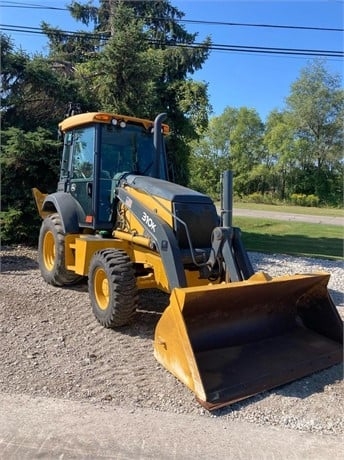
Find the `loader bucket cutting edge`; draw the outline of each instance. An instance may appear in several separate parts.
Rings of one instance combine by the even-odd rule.
[[[342,362],[343,324],[327,290],[327,285],[330,275],[326,273],[295,275],[272,278],[262,273],[256,273],[249,280],[233,283],[186,288],[177,288],[172,291],[169,305],[158,322],[155,332],[154,355],[161,364],[194,392],[198,401],[209,410],[227,405]]]

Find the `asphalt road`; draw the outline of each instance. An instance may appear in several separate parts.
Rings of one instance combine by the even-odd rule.
[[[311,215],[299,214],[287,213],[275,211],[261,211],[245,209],[233,209],[233,216],[253,217],[262,218],[267,218],[276,220],[280,220],[296,222],[301,222],[316,223],[328,225],[333,225],[344,226],[344,217],[328,216]]]
[[[340,458],[344,441],[343,437],[326,436],[271,427],[262,427],[240,421],[230,422],[219,417],[214,418],[158,412],[150,410],[129,410],[101,405],[97,406],[87,402],[77,402],[47,398],[37,398],[0,394],[0,459],[7,460],[43,459],[53,460],[72,459],[89,459],[144,460],[148,459],[171,460],[232,460],[294,459],[311,460],[331,460]]]

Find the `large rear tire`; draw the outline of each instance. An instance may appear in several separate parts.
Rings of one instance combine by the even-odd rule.
[[[100,324],[107,328],[114,328],[126,325],[130,322],[135,314],[138,303],[138,293],[133,264],[126,252],[122,250],[110,249],[104,249],[95,253],[90,262],[88,283],[90,296],[93,312]]]
[[[82,276],[76,274],[65,267],[65,235],[64,235],[60,217],[58,213],[54,213],[45,218],[42,223],[39,236],[38,253],[38,258],[39,266],[42,276],[46,282],[52,285],[57,286],[69,285],[74,284],[81,280]]]

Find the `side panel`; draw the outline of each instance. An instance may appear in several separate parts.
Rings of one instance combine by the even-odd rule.
[[[173,217],[171,213],[171,202],[165,199],[159,197],[155,197],[142,190],[137,190],[133,188],[129,187],[124,187],[135,199],[137,203],[141,203],[146,208],[150,210],[154,210],[154,213],[158,216],[172,228],[173,228]],[[144,234],[145,228],[141,220],[139,220],[134,216],[130,210],[130,208],[123,205],[123,211],[125,219],[128,222],[130,230],[138,234]]]
[[[101,238],[95,235],[67,235],[65,240],[66,256],[66,267],[70,270],[80,275],[87,276],[91,259],[95,252],[104,249],[110,248],[123,249],[128,253],[128,245],[126,242],[115,239],[111,239]]]
[[[127,188],[119,188],[117,191],[117,197],[133,214],[141,223],[144,227],[146,235],[150,237],[161,257],[166,274],[169,281],[169,292],[175,287],[186,287],[186,279],[180,251],[174,234],[172,229],[155,211],[148,208],[137,201]]]
[[[125,241],[117,238],[112,239],[102,238],[95,235],[76,235],[71,234],[66,236],[65,243],[66,267],[70,270],[80,275],[88,276],[90,262],[95,252],[104,249],[112,248],[113,249],[122,249],[128,254],[133,263],[142,264],[148,267],[152,268],[153,272],[146,276],[141,277],[137,277],[137,284],[138,288],[158,288],[169,293],[169,288],[167,276],[160,256],[147,248],[129,241]]]

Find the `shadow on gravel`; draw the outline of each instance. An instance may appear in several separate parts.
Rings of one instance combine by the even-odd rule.
[[[344,297],[342,292],[332,289],[328,289],[330,295],[334,303],[337,307],[340,306],[342,306],[344,302]]]
[[[139,290],[139,306],[131,323],[125,326],[113,329],[113,333],[118,333],[134,337],[140,337],[143,339],[152,339],[154,336],[154,332],[157,324],[163,312],[169,304],[169,295],[157,289],[149,289],[147,290]],[[87,293],[88,291],[87,276],[76,284],[68,286],[59,287],[58,289],[66,289],[68,290]],[[97,323],[95,316],[94,318],[95,323]],[[91,310],[91,302],[89,307]]]
[[[38,268],[38,262],[29,257],[23,256],[19,256],[15,255],[15,256],[6,255],[1,257],[0,264],[0,271],[2,274],[6,274],[6,272],[19,271],[23,271],[30,270]]]
[[[216,416],[224,416],[234,412],[239,412],[244,410],[249,406],[269,398],[270,395],[301,399],[305,399],[317,393],[324,393],[326,386],[342,381],[343,372],[343,368],[340,364],[321,371],[310,375],[298,380],[259,394],[252,397],[223,408],[211,412]]]
[[[127,328],[127,331],[122,330],[129,335],[134,336],[139,336],[143,338],[152,337],[153,339],[156,326],[162,314],[169,304],[169,295],[156,289],[150,290],[140,290],[139,293],[139,308],[138,308],[132,324]]]
[[[76,283],[71,285],[59,287],[59,289],[65,289],[80,292],[87,292],[88,290],[88,279],[87,277],[83,277]]]

